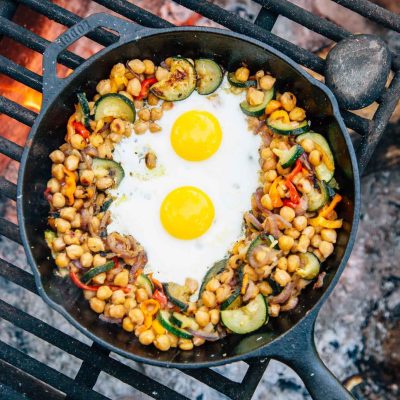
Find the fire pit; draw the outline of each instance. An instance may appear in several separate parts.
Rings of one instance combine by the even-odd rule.
[[[3,96],[0,100],[1,124],[0,152],[5,155],[0,157],[0,192],[12,200],[17,196],[14,184],[17,171],[17,162],[10,163],[10,158],[18,162],[21,156],[24,140],[40,108],[42,83],[41,75],[41,56],[48,43],[83,16],[99,11],[114,12],[147,26],[164,27],[174,24],[198,24],[212,26],[222,26],[272,44],[317,74],[323,74],[326,65],[322,59],[306,50],[316,50],[318,42],[324,47],[350,36],[347,31],[322,18],[283,0],[228,2],[186,1],[137,1],[133,4],[126,1],[59,1],[55,4],[47,1],[30,0],[2,1],[0,35],[4,35],[1,48],[0,67],[5,76],[1,76],[0,87]],[[112,397],[113,393],[105,387],[111,378],[104,379],[103,374],[109,374],[154,398],[191,398],[204,391],[215,394],[211,389],[202,389],[188,381],[182,391],[174,382],[182,377],[183,373],[168,373],[169,379],[159,369],[134,365],[125,366],[126,360],[112,356],[94,344],[90,346],[85,339],[59,318],[53,316],[36,297],[26,294],[21,287],[35,293],[32,276],[23,269],[23,260],[13,260],[10,255],[18,252],[16,245],[8,241],[1,247],[2,255],[7,261],[0,259],[0,275],[19,286],[8,287],[4,300],[0,300],[0,314],[9,332],[19,332],[20,341],[5,337],[0,344],[0,357],[4,372],[0,380],[6,393],[11,397],[16,392],[23,392],[33,398],[64,398],[63,392],[71,398],[104,398],[99,391]],[[359,152],[362,156],[360,166],[364,169],[380,139],[399,98],[400,79],[397,72],[388,89],[371,97],[380,104],[372,119],[342,110],[347,126],[355,130],[354,139],[360,143]],[[213,370],[184,371],[188,375],[231,398],[251,398],[268,364],[267,359],[250,362],[246,374],[240,373],[244,366],[223,367],[224,376]],[[110,41],[104,33],[96,32],[88,36],[95,42],[88,39],[77,42],[60,59],[60,76],[65,76],[81,62]],[[321,40],[311,32],[311,45],[296,41],[306,49],[298,47],[271,33],[279,14],[326,37]],[[337,1],[353,10],[394,31],[400,31],[400,18],[366,1]],[[44,340],[50,354],[53,346],[76,357],[65,365],[50,362],[45,355],[31,349],[25,331]],[[19,238],[12,202],[5,210],[7,217],[0,220],[0,233],[18,244]],[[21,311],[12,295],[13,290],[30,306]],[[304,0],[301,5],[308,6],[315,14],[321,14],[321,0],[314,5]],[[381,342],[388,354],[393,345],[393,333]],[[369,378],[368,366],[362,358],[356,358],[360,369]],[[366,329],[374,326],[373,314],[366,324]],[[292,380],[282,380],[286,393]],[[397,208],[399,199],[395,194],[391,201]],[[398,63],[395,57],[391,68],[396,72]],[[274,27],[278,34],[285,21]],[[388,288],[385,293],[390,297],[395,289]],[[385,363],[376,355],[376,365]],[[56,372],[65,367],[64,375]],[[386,318],[377,311],[382,322]],[[389,281],[396,286],[396,277]],[[353,278],[345,273],[344,280]],[[64,328],[58,331],[51,325]],[[372,242],[372,254],[376,250]],[[372,347],[367,342],[365,348]],[[372,211],[366,208],[367,215]],[[395,387],[388,390],[394,393]]]

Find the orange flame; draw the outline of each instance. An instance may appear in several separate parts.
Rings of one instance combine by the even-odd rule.
[[[38,92],[32,90],[32,91],[27,92],[22,101],[22,105],[32,110],[32,111],[39,112],[41,107],[42,98],[42,94]]]

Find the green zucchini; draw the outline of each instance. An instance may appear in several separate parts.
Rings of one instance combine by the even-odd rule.
[[[279,161],[282,167],[285,168],[291,167],[296,161],[304,152],[304,150],[300,145],[296,144],[289,149],[290,150],[273,149],[273,152],[279,157]]]
[[[223,73],[221,67],[214,61],[210,59],[205,59],[203,58],[195,60],[195,68],[197,76],[197,92],[202,95],[207,95],[212,93],[219,87],[222,82],[223,78]]]
[[[96,276],[100,274],[101,273],[106,272],[112,269],[115,265],[113,261],[110,261],[100,266],[92,268],[81,276],[81,281],[86,284],[87,283]]]
[[[103,118],[108,117],[118,118],[134,123],[136,115],[135,107],[132,101],[126,97],[122,95],[115,93],[110,93],[102,96],[96,101],[95,106],[95,110],[94,119],[97,121]]]
[[[144,274],[140,274],[137,278],[136,282],[138,286],[144,288],[149,296],[152,296],[154,290],[154,286],[151,280],[148,276]]]
[[[178,337],[186,339],[192,339],[193,335],[183,329],[178,327],[171,322],[171,313],[165,310],[160,310],[157,316],[158,320],[165,329],[169,332]]]
[[[241,288],[239,287],[235,289],[235,290],[221,305],[221,310],[230,310],[239,308],[242,304]]]
[[[260,116],[264,114],[267,105],[272,99],[274,95],[274,91],[275,90],[271,89],[269,90],[264,92],[264,99],[262,103],[260,105],[254,106],[249,105],[247,101],[245,100],[240,103],[240,107],[243,113],[249,116],[259,117]]]
[[[50,230],[45,230],[44,234],[44,238],[48,246],[51,247],[51,245],[53,241],[56,237],[56,233],[54,231]]]
[[[255,80],[247,80],[246,82],[238,81],[235,76],[235,72],[229,72],[228,75],[228,82],[233,86],[241,88],[256,87],[257,85],[257,81]]]
[[[181,311],[186,311],[188,307],[188,300],[190,295],[189,290],[186,286],[181,285],[171,282],[169,282],[164,284],[165,293],[169,301],[178,307]]]
[[[310,193],[307,194],[308,204],[307,212],[308,210],[309,212],[316,211],[326,204],[329,200],[329,195],[324,181],[317,181],[316,186],[318,187],[313,187],[313,188]]]
[[[268,310],[266,302],[262,294],[258,294],[253,300],[243,307],[233,310],[221,310],[221,321],[231,331],[238,334],[244,334],[255,331],[263,326],[267,322],[268,314]]]
[[[93,170],[96,177],[101,174],[102,170],[107,170],[110,177],[113,178],[116,188],[120,183],[125,175],[122,165],[112,160],[99,158],[93,158],[92,166],[92,170]]]
[[[114,199],[109,199],[105,201],[100,208],[100,211],[103,212],[107,211],[111,204],[112,204],[113,200]]]
[[[308,121],[296,122],[298,121],[292,121],[288,123],[284,123],[283,121],[279,120],[273,120],[267,119],[267,125],[274,133],[287,136],[288,135],[292,135],[297,136],[309,131],[310,127]]]
[[[84,124],[87,129],[90,129],[90,109],[88,101],[85,93],[83,92],[82,92],[77,94],[78,99],[82,114]]]
[[[185,99],[196,89],[197,75],[194,66],[185,58],[176,57],[172,60],[169,77],[151,86],[150,91],[156,96],[167,101],[177,101]]]
[[[312,140],[316,149],[320,151],[322,155],[322,161],[319,165],[315,167],[315,171],[317,178],[323,181],[328,182],[333,178],[334,174],[335,167],[334,158],[328,143],[326,139],[320,134],[313,132],[309,132],[301,135],[296,139],[297,143],[301,144],[302,140],[308,139]]]
[[[333,189],[338,190],[340,189],[340,188],[339,184],[334,177],[326,184],[329,184],[327,185]]]
[[[194,318],[191,318],[177,312],[173,312],[173,313],[170,317],[170,319],[171,323],[182,329],[189,328],[193,330],[197,330],[199,329],[199,325],[197,323]]]
[[[318,275],[320,271],[320,263],[318,259],[314,254],[307,252],[299,255],[300,259],[300,266],[297,270],[296,273],[301,277],[308,280],[311,280],[318,276]]]
[[[220,273],[225,269],[227,261],[227,259],[223,259],[215,263],[207,272],[203,279],[199,292],[200,297],[205,288],[208,282],[214,277]]]

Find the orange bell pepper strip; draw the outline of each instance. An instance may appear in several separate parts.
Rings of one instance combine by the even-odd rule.
[[[70,277],[73,283],[79,288],[84,290],[93,291],[97,291],[98,287],[99,286],[90,286],[86,285],[81,282],[76,274],[76,273],[71,270],[70,273]]]
[[[319,216],[324,217],[325,217],[332,211],[333,211],[337,204],[342,200],[342,196],[338,194],[335,194],[330,204],[326,206],[323,207],[319,213]]]
[[[315,227],[321,227],[331,229],[337,229],[341,228],[343,224],[343,220],[341,219],[336,220],[332,221],[327,219],[322,216],[317,216],[316,218],[310,219],[310,224]]]
[[[269,193],[270,199],[271,197],[272,206],[275,208],[281,207],[283,204],[283,203],[279,194],[278,190],[278,186],[282,181],[283,183],[283,178],[281,177],[277,177],[273,182],[270,188]]]
[[[66,174],[65,181],[65,195],[68,199],[69,206],[73,205],[74,201],[74,195],[76,188],[75,174],[71,171],[64,167],[64,173]]]
[[[160,308],[160,304],[157,300],[153,299],[150,299],[145,301],[140,304],[140,308],[143,313],[145,318],[144,320],[144,324],[138,328],[138,332],[140,333],[148,329],[152,326],[153,318],[154,315],[158,312]]]
[[[243,277],[243,280],[241,290],[241,294],[243,295],[245,294],[249,284],[249,277],[247,273],[245,273]]]

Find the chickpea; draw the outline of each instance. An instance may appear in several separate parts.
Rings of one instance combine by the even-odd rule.
[[[147,101],[150,106],[156,106],[158,104],[159,100],[159,98],[150,92],[148,96]]]
[[[56,218],[55,223],[55,227],[59,233],[64,233],[70,230],[71,228],[71,226],[69,222],[61,218]]]
[[[64,234],[63,239],[67,246],[68,245],[79,245],[80,241],[80,239],[73,231],[69,231]]]
[[[280,98],[280,103],[281,101],[282,106],[285,110],[289,112],[293,110],[295,108],[297,100],[294,94],[290,92],[284,92]]]
[[[262,165],[262,169],[263,171],[267,171],[276,169],[277,165],[277,161],[273,158],[272,157],[265,160]]]
[[[290,167],[288,168],[283,168],[281,164],[279,162],[277,165],[277,170],[280,175],[285,175],[289,173],[290,171]]]
[[[280,249],[286,252],[286,251],[290,251],[294,244],[294,239],[291,237],[286,235],[282,235],[278,240],[278,242]]]
[[[110,317],[118,319],[124,317],[125,313],[125,308],[123,305],[117,304],[119,305],[112,304],[109,309]]]
[[[153,342],[156,348],[162,351],[167,351],[170,349],[171,345],[168,335],[164,334],[156,337],[156,338]]]
[[[279,315],[280,309],[280,305],[278,304],[270,304],[269,307],[269,315],[272,317],[277,317]]]
[[[303,231],[302,234],[305,235],[311,239],[314,235],[315,233],[315,228],[311,226],[307,226]]]
[[[313,251],[313,253],[321,262],[324,261],[325,258],[324,257],[320,251],[321,250],[317,249]]]
[[[261,157],[263,160],[267,160],[269,158],[274,157],[274,153],[272,151],[269,147],[266,147],[261,150]]]
[[[192,294],[196,292],[198,288],[198,284],[197,280],[190,278],[186,278],[185,281],[185,286],[187,286],[189,290],[190,293]]]
[[[314,150],[315,147],[314,142],[310,139],[304,139],[301,143],[301,145],[305,151],[305,152],[310,153]]]
[[[105,250],[104,244],[102,240],[98,237],[90,237],[88,240],[87,244],[89,249],[93,252],[100,252]]]
[[[269,101],[265,109],[266,116],[271,114],[275,111],[281,108],[282,106],[281,102],[276,100],[273,100]]]
[[[149,121],[150,119],[150,109],[146,108],[142,108],[138,113],[139,118],[143,121]]]
[[[161,106],[163,110],[163,111],[167,111],[172,109],[174,105],[174,103],[172,102],[164,101]]]
[[[107,300],[111,297],[113,293],[111,289],[107,286],[100,286],[97,290],[96,296],[101,300]]]
[[[217,325],[219,323],[220,319],[220,311],[217,309],[213,309],[209,311],[210,321],[213,325]]]
[[[290,273],[292,273],[296,271],[300,266],[300,257],[297,255],[296,255],[293,254],[288,257],[288,267],[287,271]]]
[[[57,179],[58,181],[62,181],[64,178],[64,169],[62,164],[53,164],[51,168],[51,172],[53,177]]]
[[[158,81],[162,81],[163,80],[168,79],[169,75],[170,74],[168,70],[162,67],[157,67],[157,69],[155,73],[155,76]]]
[[[300,232],[294,228],[289,228],[284,231],[285,235],[287,235],[293,238],[294,239],[298,239],[300,236]]]
[[[143,74],[145,71],[146,67],[144,63],[139,59],[133,59],[128,62],[129,69],[130,68],[134,73],[139,74]]]
[[[120,63],[116,63],[112,68],[110,74],[111,77],[120,77],[125,75],[126,69],[124,65],[125,64]]]
[[[198,324],[202,327],[205,327],[210,321],[210,317],[208,312],[200,310],[198,310],[195,315],[195,319]]]
[[[214,277],[215,278],[210,279],[210,280],[206,285],[206,290],[211,292],[215,292],[220,286],[220,284],[219,280]]]
[[[156,167],[157,161],[157,157],[154,152],[149,151],[145,156],[145,163],[147,168],[149,169],[153,169]]]
[[[268,170],[264,175],[265,178],[267,182],[272,182],[277,178],[277,174],[276,170]]]
[[[89,138],[89,140],[92,146],[96,147],[96,148],[100,146],[104,141],[103,137],[99,134],[92,134]]]
[[[125,132],[125,125],[124,121],[118,118],[117,118],[113,120],[110,126],[111,132],[118,133],[116,134],[123,135]]]
[[[319,246],[319,250],[323,256],[324,258],[328,258],[333,252],[334,251],[334,247],[332,243],[322,240]]]
[[[67,157],[64,163],[64,164],[67,169],[71,171],[76,171],[74,170],[78,169],[79,163],[80,161],[78,157],[74,155],[71,155]]]
[[[78,259],[82,256],[83,252],[83,250],[81,246],[74,244],[72,245],[71,245],[66,248],[66,252],[69,258],[73,260],[77,260]]]
[[[53,178],[51,178],[47,183],[47,189],[49,189],[52,194],[53,194],[60,191],[61,187],[60,183],[57,179]]]
[[[315,235],[311,238],[311,245],[316,248],[320,248],[319,247],[322,241],[321,236],[322,235],[317,234]]]
[[[125,303],[125,294],[122,290],[118,289],[120,290],[115,290],[112,294],[111,301],[113,304],[120,305]]]
[[[144,107],[144,100],[142,99],[138,100],[134,100],[134,103],[135,109],[140,109]]]
[[[94,297],[89,300],[89,303],[92,310],[99,314],[103,312],[105,307],[105,302],[96,297]]]
[[[149,126],[149,122],[142,121],[138,120],[140,121],[135,122],[133,127],[136,134],[139,135],[144,133],[148,130]]]
[[[220,278],[221,283],[227,283],[231,281],[233,277],[234,273],[232,269],[226,269],[221,273]]]
[[[79,150],[83,150],[86,146],[86,142],[84,138],[81,135],[77,134],[73,134],[70,139],[70,142],[73,148]]]
[[[125,331],[129,332],[133,332],[134,328],[134,326],[130,318],[129,317],[125,317],[122,322],[122,327]]]
[[[112,87],[110,79],[104,79],[99,82],[96,87],[97,92],[102,96],[104,95],[112,92]]]
[[[92,280],[92,282],[96,284],[103,285],[106,279],[106,273],[104,272],[95,276]]]
[[[57,237],[52,241],[51,245],[54,252],[60,252],[64,250],[66,246],[64,241],[61,237]]]
[[[311,192],[312,188],[311,182],[306,178],[301,178],[297,186],[299,190],[303,193],[307,194]]]
[[[300,231],[304,230],[307,226],[307,218],[304,216],[298,216],[294,218],[293,222],[293,226],[299,231]]]
[[[145,289],[143,288],[138,288],[135,294],[136,300],[139,304],[140,303],[148,299],[148,295]]]
[[[51,200],[52,204],[54,208],[61,208],[65,206],[66,200],[64,196],[59,192],[58,192],[54,194]]]
[[[255,268],[250,267],[249,265],[245,265],[244,269],[243,267],[243,272],[248,274],[250,280],[256,281],[258,278],[258,276],[254,269]]]
[[[256,79],[261,79],[265,74],[263,70],[258,70],[260,71],[257,71],[255,75]]]
[[[169,338],[171,347],[176,348],[178,345],[178,339],[179,341],[178,337],[168,332],[166,334],[168,337]]]
[[[142,325],[144,321],[144,315],[142,311],[139,308],[135,308],[129,311],[129,316],[132,322],[137,325]]]
[[[280,269],[276,269],[274,275],[274,279],[279,285],[283,287],[287,285],[291,280],[291,276],[285,271]]]
[[[194,338],[193,336],[192,342],[193,340],[193,345],[197,347],[198,346],[200,346],[204,344],[205,343],[205,339],[200,338],[195,336]]]
[[[264,75],[259,81],[260,88],[263,90],[268,90],[272,89],[276,81],[276,78],[275,78],[270,75]]]
[[[285,270],[287,270],[288,264],[288,259],[286,257],[282,257],[280,258],[279,258],[277,267],[280,269]]]
[[[323,228],[320,233],[321,235],[322,240],[332,243],[336,243],[337,237],[337,232],[333,229],[331,229]]]
[[[155,73],[155,67],[154,62],[148,59],[144,59],[143,62],[145,66],[144,74],[151,75]]]
[[[266,194],[261,197],[261,202],[262,206],[271,211],[274,208],[272,202],[271,198],[269,194]]]
[[[68,265],[70,260],[66,254],[67,253],[60,253],[56,255],[55,261],[56,265],[60,268],[66,268]]]
[[[80,172],[80,183],[85,186],[88,186],[92,184],[94,180],[94,172],[91,170],[84,170]]]
[[[152,330],[150,329],[151,330],[146,330],[140,333],[139,338],[139,342],[144,345],[148,345],[152,344],[155,338],[155,336]]]
[[[247,91],[246,98],[247,102],[252,106],[256,106],[262,104],[263,101],[265,96],[263,92],[254,88],[255,87],[250,87]]]
[[[297,251],[303,253],[307,252],[308,247],[310,244],[310,240],[307,236],[303,235],[301,235],[298,242],[297,247]]]
[[[49,157],[53,163],[58,164],[63,163],[65,158],[64,153],[60,150],[54,150],[54,151],[50,153]]]
[[[80,258],[81,265],[85,268],[88,268],[92,266],[93,261],[93,257],[91,253],[89,252],[84,252]]]
[[[309,158],[310,163],[314,166],[319,166],[317,165],[321,164],[322,158],[322,156],[321,152],[315,149],[310,153],[308,158]]]
[[[189,339],[180,339],[179,342],[179,348],[182,350],[192,350],[193,348],[193,342]]]
[[[266,182],[265,184],[264,182],[263,188],[263,192],[265,193],[269,193],[269,191],[272,185],[271,182]]]
[[[96,182],[96,187],[100,190],[105,190],[109,188],[114,185],[114,180],[110,177],[105,177],[98,179]]]
[[[273,292],[272,288],[268,282],[267,281],[263,281],[258,284],[258,286],[259,290],[263,296],[268,296],[272,294]]]
[[[295,216],[295,212],[292,207],[285,206],[280,209],[280,213],[281,217],[285,219],[286,221],[291,222],[294,220]]]
[[[203,302],[203,303],[206,307],[213,308],[216,306],[216,297],[214,293],[207,290],[205,290],[202,294],[201,298]]]
[[[80,214],[76,214],[74,218],[71,222],[71,227],[74,228],[80,228],[81,224],[81,216]]]
[[[291,110],[289,114],[289,118],[293,121],[297,121],[299,122],[303,121],[306,117],[306,114],[304,109],[302,108],[296,107]]]
[[[229,296],[231,291],[229,286],[224,284],[225,285],[220,286],[216,291],[216,299],[218,303],[221,303],[226,300]]]
[[[75,217],[76,213],[76,209],[72,207],[65,207],[60,210],[60,217],[66,220],[71,222]]]
[[[124,269],[124,270],[120,272],[115,276],[114,280],[114,284],[118,286],[125,287],[128,285],[129,275],[129,274],[128,270]]]
[[[95,267],[103,265],[107,262],[107,259],[99,254],[95,254],[93,257],[93,267]]]
[[[161,108],[157,107],[159,108],[152,108],[151,111],[151,120],[155,121],[161,119],[163,114],[163,112],[162,108]]]
[[[173,61],[173,57],[169,57],[167,58],[166,58],[164,62],[165,62],[166,65],[169,69],[171,66]]]
[[[150,132],[152,133],[156,133],[161,131],[162,130],[161,126],[154,122],[150,122],[149,127]]]
[[[141,84],[138,78],[135,77],[128,82],[126,90],[128,93],[134,97],[138,96],[141,90]]]
[[[238,81],[242,82],[246,82],[249,79],[250,71],[248,68],[244,67],[239,67],[235,72],[235,77]]]

